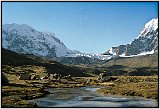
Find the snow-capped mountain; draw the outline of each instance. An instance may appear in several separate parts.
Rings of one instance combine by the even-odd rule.
[[[143,29],[140,33],[136,39],[135,39],[130,43],[126,45],[120,45],[116,47],[113,47],[106,52],[102,54],[110,54],[114,56],[128,56],[143,55],[148,54],[152,54],[158,50],[158,17],[157,19],[153,19],[151,20],[147,23],[146,24]]]
[[[100,60],[107,60],[112,58],[116,58],[120,56],[122,57],[129,56],[152,54],[158,50],[158,17],[157,19],[153,19],[146,24],[136,39],[135,39],[130,43],[126,45],[120,45],[116,47],[113,47],[106,52],[105,53],[95,54],[90,54],[82,53],[76,50],[71,50],[66,47],[63,42],[62,42],[57,38],[56,38],[54,33],[44,32],[40,32],[29,26],[25,24],[20,25],[15,23],[11,24],[6,24],[2,26],[2,47],[20,53],[26,53],[33,54],[39,56],[43,56],[49,58],[61,57],[65,58],[65,56],[67,60],[71,58],[70,57],[74,58],[75,57],[87,57],[91,59],[95,59],[96,58]]]
[[[20,53],[27,53],[36,55],[41,56],[50,57],[48,58],[67,56],[65,55],[80,53],[79,51],[73,51],[69,49],[57,38],[56,38],[54,33],[44,32],[40,32],[29,26],[25,24],[20,25],[15,23],[11,24],[6,24],[2,26],[2,46],[7,49]]]
[[[6,24],[2,26],[2,46],[7,49],[10,50],[20,53],[22,53],[27,54],[25,53],[33,54],[38,56],[42,56],[50,58],[61,57],[80,57],[97,58],[101,60],[105,60],[110,59],[110,55],[109,57],[105,55],[99,54],[90,54],[82,53],[79,51],[75,50],[71,50],[66,47],[63,42],[62,42],[57,38],[56,38],[54,33],[44,32],[40,32],[29,26],[25,24],[20,25],[15,23],[11,24]]]

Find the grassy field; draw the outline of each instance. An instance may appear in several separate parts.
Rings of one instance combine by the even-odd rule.
[[[12,78],[12,82],[7,86],[2,86],[2,107],[37,107],[37,105],[29,102],[27,101],[29,100],[40,97],[42,97],[49,93],[43,89],[48,88],[66,88],[81,87],[85,85],[83,82],[77,81],[69,81],[64,79],[60,81],[62,82],[49,81],[31,80],[27,80],[23,81],[22,79],[19,83],[15,78],[16,81],[13,81],[13,76]]]
[[[42,77],[47,75],[46,70],[47,70],[45,67],[41,66],[28,65],[22,66],[17,66],[3,65],[2,67],[2,71],[3,73],[7,78],[9,82],[9,85],[5,86],[2,85],[2,107],[37,107],[37,105],[32,103],[28,102],[28,100],[33,99],[38,97],[42,97],[49,93],[44,90],[46,88],[57,88],[62,87],[60,88],[66,87],[64,88],[77,87],[81,87],[85,85],[84,81],[83,81],[76,79],[73,78],[72,80],[63,79],[59,82],[53,79],[51,80],[47,79],[37,80],[20,80],[19,78],[20,74],[24,73],[40,75],[38,76]]]
[[[97,90],[97,92],[107,94],[114,94],[130,96],[140,96],[148,98],[158,99],[158,76],[112,76],[112,78],[116,78],[114,80],[110,79],[109,81],[110,76],[107,76],[108,80],[103,82],[98,81],[98,75],[103,72],[104,69],[100,68],[101,69],[97,69],[95,65],[94,67],[86,66],[82,65],[77,67],[78,66],[69,65],[71,66],[61,64],[55,61],[43,60],[43,59],[32,56],[28,58],[28,57],[18,54],[8,50],[2,49],[2,72],[6,77],[8,79],[9,83],[7,86],[3,84],[2,85],[2,93],[1,91],[2,99],[2,107],[37,107],[37,105],[32,103],[28,102],[28,100],[44,96],[49,93],[43,89],[48,88],[65,88],[82,87],[88,85],[101,85],[107,87]],[[61,79],[59,82],[54,79],[25,80],[21,80],[20,81],[19,76],[24,73],[27,73],[31,75],[38,75],[41,77],[39,78],[46,76],[48,71],[49,72],[53,74],[58,73],[62,75],[62,76],[70,74],[73,77],[70,79]],[[141,73],[143,72],[138,72]]]
[[[97,80],[98,76],[90,77],[73,77],[69,80],[65,79],[61,79],[61,81],[59,82],[54,80],[46,80],[48,79],[40,80],[18,80],[19,74],[26,72],[33,74],[37,74],[41,76],[42,77],[46,75],[46,71],[45,67],[41,66],[33,66],[29,65],[24,67],[25,66],[10,66],[6,65],[2,67],[2,71],[8,71],[4,73],[6,77],[7,77],[9,81],[9,85],[7,86],[2,86],[2,107],[37,107],[37,105],[29,102],[27,101],[35,98],[44,96],[49,93],[43,90],[46,88],[65,88],[82,87],[88,85],[92,86],[93,85],[105,86],[106,87],[98,90],[97,91],[97,92],[105,94],[113,94],[129,96],[139,96],[149,98],[158,99],[158,76],[110,76],[117,79],[113,80],[110,80],[106,82],[101,82]]]
[[[105,88],[104,88],[97,90],[97,92],[105,94],[114,94],[118,95],[133,96],[139,96],[143,97],[148,98],[158,99],[158,76],[121,76],[117,77],[117,80],[113,81],[114,85],[110,86],[108,86]]]
[[[150,55],[140,56],[129,58],[121,58],[107,61],[100,66],[104,66],[102,67],[106,66],[109,66],[118,65],[130,68],[141,68],[145,67],[146,69],[146,67],[151,68],[158,68],[158,53],[157,53]]]
[[[33,103],[28,102],[28,100],[44,96],[49,92],[44,91],[42,88],[31,87],[21,86],[19,84],[19,87],[15,86],[3,86],[2,89],[2,107],[37,107],[37,105]]]
[[[97,64],[95,68],[105,71],[108,75],[113,76],[127,75],[130,76],[149,76],[158,75],[159,73],[158,66],[159,68],[158,63],[158,53],[155,53],[151,55],[140,56],[130,57],[126,57],[128,58],[121,57],[114,59],[108,60],[105,62],[101,64]]]
[[[26,73],[30,75],[38,75],[41,77],[39,78],[46,76],[48,72],[52,74],[57,73],[62,75],[62,76],[70,74],[70,75],[74,77],[77,76],[87,76],[77,67],[64,65],[55,61],[54,61],[43,59],[39,57],[33,56],[31,55],[27,56],[10,51],[11,50],[2,49],[2,72],[8,80],[9,84],[3,83],[2,86],[2,107],[36,107],[36,105],[28,102],[29,99],[45,96],[48,92],[44,91],[45,88],[49,88],[50,87],[54,88],[61,87],[79,87],[84,86],[84,82],[79,81],[71,80],[62,79],[60,82],[53,80],[55,79],[49,80],[51,79],[27,80],[20,80],[19,77],[21,74]]]

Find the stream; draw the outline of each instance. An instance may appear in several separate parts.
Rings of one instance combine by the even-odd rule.
[[[47,89],[51,94],[48,95],[42,98],[41,98],[30,100],[30,102],[34,102],[35,103],[40,107],[158,107],[158,103],[156,100],[152,99],[148,99],[141,97],[131,97],[112,95],[105,95],[97,93],[96,90],[103,87],[83,87],[79,88],[55,88]]]

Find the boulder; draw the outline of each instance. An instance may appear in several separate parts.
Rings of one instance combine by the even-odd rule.
[[[48,76],[43,76],[45,77],[41,77],[41,80],[46,79],[48,79]]]
[[[32,75],[31,78],[31,80],[40,80],[40,76],[38,75]]]
[[[2,73],[1,74],[1,85],[4,86],[9,84],[9,82],[6,76]]]
[[[35,80],[36,79],[36,75],[31,75],[31,80]]]
[[[71,79],[71,76],[69,74],[68,76],[64,76],[61,78],[66,79]]]
[[[31,75],[30,75],[26,73],[22,73],[24,74],[20,74],[19,79],[22,80],[31,80]]]
[[[104,79],[104,73],[100,73],[98,79],[101,83],[102,82],[104,81],[103,77]]]
[[[54,76],[53,74],[50,74],[49,79],[52,80],[53,80]]]
[[[87,84],[89,84],[92,80],[93,79],[88,79],[86,83]]]
[[[53,78],[58,78],[58,74],[54,73],[56,74],[53,74]]]

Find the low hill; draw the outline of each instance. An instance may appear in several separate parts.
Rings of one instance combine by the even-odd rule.
[[[158,54],[157,52],[151,55],[140,56],[130,57],[120,57],[116,59],[109,60],[100,65],[96,65],[99,67],[97,68],[104,69],[108,74],[115,75],[126,75],[139,76],[152,75],[156,75],[154,74],[158,75]]]
[[[86,76],[83,72],[83,70],[77,67],[64,65],[56,61],[43,59],[39,57],[32,55],[27,55],[19,54],[9,50],[7,50],[3,48],[2,49],[2,69],[3,67],[3,66],[7,65],[12,66],[25,66],[29,65],[34,66],[41,66],[45,68],[46,70],[46,72],[55,73],[61,74],[62,75],[66,75],[70,74],[72,76]]]
[[[153,53],[155,54],[142,56],[128,57],[127,59],[127,57],[115,59],[107,61],[106,62],[101,65],[103,66],[109,66],[118,65],[134,68],[139,68],[143,67],[154,68],[158,68],[158,53]]]
[[[104,61],[102,60],[100,60],[96,58],[91,58],[83,56],[79,56],[81,57],[62,57],[58,59],[58,62],[65,64],[69,64],[78,65],[84,64],[87,65],[91,65],[101,63]]]

